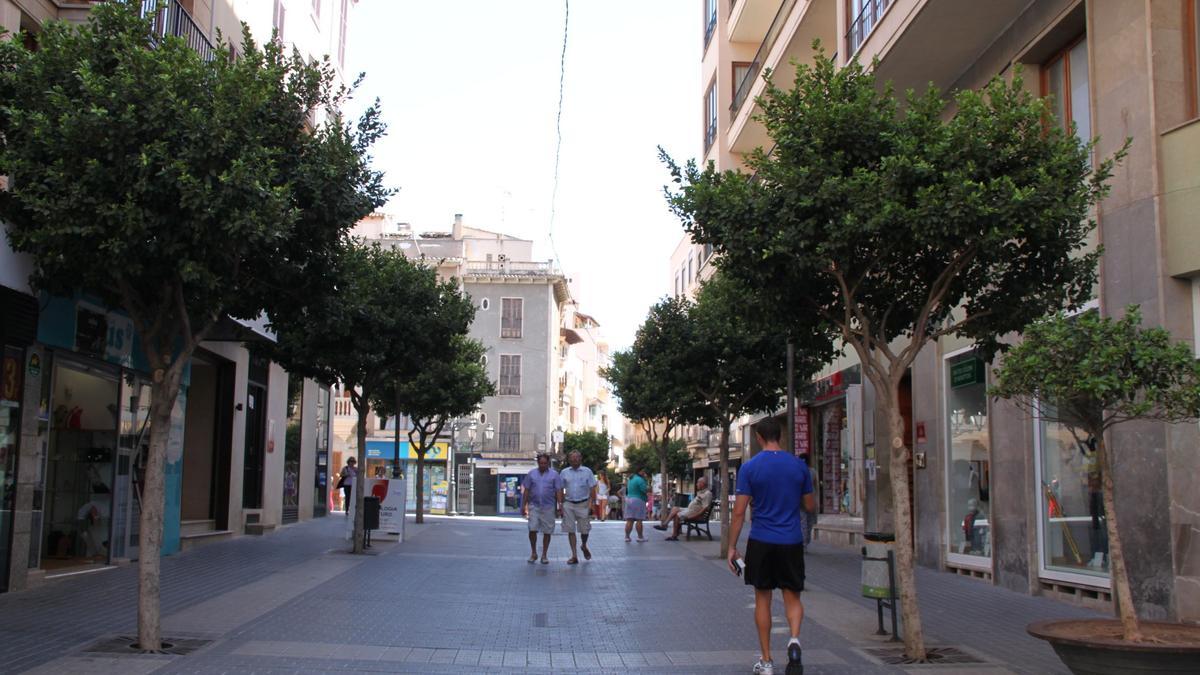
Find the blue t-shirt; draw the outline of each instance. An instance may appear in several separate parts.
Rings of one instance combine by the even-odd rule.
[[[741,467],[737,479],[736,494],[751,497],[752,521],[749,538],[766,543],[779,544],[803,544],[804,538],[801,515],[803,496],[813,492],[812,478],[807,466],[803,460],[784,451],[762,451]]]

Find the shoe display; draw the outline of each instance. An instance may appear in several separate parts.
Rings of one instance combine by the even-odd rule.
[[[773,675],[774,673],[773,662],[760,659],[755,664],[752,672],[756,675]]]

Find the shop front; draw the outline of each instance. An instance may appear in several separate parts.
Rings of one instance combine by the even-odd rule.
[[[819,513],[862,517],[868,477],[863,470],[867,467],[863,437],[863,410],[861,377],[856,366],[816,381],[796,409],[796,420],[793,429],[796,454],[805,458],[813,473]]]
[[[136,348],[131,321],[121,313],[105,310],[87,300],[44,297],[37,339],[48,348],[37,369],[41,379],[37,447],[46,451],[34,459],[37,467],[32,508],[30,564],[52,574],[65,569],[137,559],[140,512],[149,435],[151,387],[144,358]],[[181,391],[173,413],[167,451],[163,554],[175,553],[179,546],[181,470],[183,450],[183,411],[186,406],[186,393]]]
[[[424,503],[429,514],[441,515],[448,513],[449,497],[449,484],[447,470],[447,462],[449,455],[449,443],[438,442],[425,453],[423,480]],[[367,439],[366,476],[376,478],[386,478],[391,476],[395,457],[395,443],[394,439],[382,440]],[[401,440],[400,445],[400,473],[406,479],[408,496],[407,501],[408,512],[416,512],[416,483],[415,474],[418,458],[409,441]]]
[[[990,526],[990,510],[991,438],[988,420],[987,380],[985,363],[971,347],[946,355],[943,361],[945,402],[946,468],[945,475],[947,564],[978,570],[991,570],[992,532]]]
[[[474,472],[475,478],[475,514],[480,515],[504,515],[519,516],[521,511],[521,498],[520,485],[525,476],[536,467],[535,463],[526,459],[491,457],[486,452],[483,458],[476,460]],[[464,486],[459,485],[459,489],[463,490]]]
[[[40,375],[40,354],[27,351],[36,337],[36,319],[38,311],[36,299],[31,296],[0,285],[0,491],[0,591],[8,591],[9,565],[13,550],[13,531],[15,514],[17,507],[17,474],[22,432],[22,418],[28,416],[26,397],[27,383],[31,381],[36,384]]]

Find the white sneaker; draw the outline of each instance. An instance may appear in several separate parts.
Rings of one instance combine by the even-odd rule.
[[[766,661],[759,659],[754,666],[753,673],[756,675],[774,675],[773,661]]]

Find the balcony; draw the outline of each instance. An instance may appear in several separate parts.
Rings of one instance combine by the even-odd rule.
[[[1161,142],[1161,155],[1163,178],[1163,189],[1166,271],[1170,276],[1189,276],[1200,273],[1200,173],[1195,170],[1200,154],[1200,120],[1193,121],[1163,134]]]
[[[215,47],[192,17],[180,4],[177,0],[142,0],[142,17],[153,16],[152,33],[155,38],[159,39],[170,36],[182,38],[189,47],[201,55],[206,61],[213,59],[216,53]]]
[[[757,42],[765,35],[778,11],[782,0],[739,0],[732,6],[726,28],[727,39],[731,42]]]
[[[519,277],[546,277],[561,276],[561,271],[551,262],[486,261],[468,261],[465,265],[463,273],[467,276],[496,276]]]
[[[1030,8],[1029,0],[990,0],[986,2],[962,2],[958,0],[869,0],[858,17],[848,17],[844,46],[848,58],[868,65],[875,57],[880,60],[875,72],[880,83],[891,81],[898,93],[910,88],[921,91],[931,82],[943,89],[951,88],[1001,34]]]
[[[737,88],[731,107],[731,123],[727,140],[728,148],[731,152],[743,154],[769,143],[765,130],[760,123],[752,119],[758,106],[754,102],[766,87],[761,75],[764,70],[772,69],[774,82],[788,89],[796,71],[791,61],[806,62],[813,58],[812,41],[819,39],[826,50],[832,52],[837,42],[837,8],[840,3],[822,0],[784,0],[780,5],[750,67]]]

